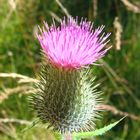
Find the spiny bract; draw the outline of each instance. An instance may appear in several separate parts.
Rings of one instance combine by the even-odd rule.
[[[38,90],[36,94],[34,94],[33,99],[33,107],[37,112],[38,116],[43,122],[44,123],[49,123],[49,127],[53,127],[53,129],[62,133],[68,132],[85,131],[89,130],[94,128],[94,122],[96,118],[97,116],[98,118],[97,106],[100,102],[100,98],[98,98],[100,94],[100,93],[96,91],[95,87],[98,87],[92,85],[94,78],[89,76],[91,76],[90,71],[86,70],[76,70],[78,69],[70,70],[60,69],[55,66],[48,64],[42,68],[41,79],[39,83],[38,84]]]

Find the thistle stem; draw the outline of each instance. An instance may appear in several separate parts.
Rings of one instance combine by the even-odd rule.
[[[72,138],[72,134],[64,134],[63,136],[63,140],[74,140]]]

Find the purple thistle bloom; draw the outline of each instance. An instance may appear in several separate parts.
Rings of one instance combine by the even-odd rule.
[[[82,131],[86,131],[94,129],[95,125],[95,121],[99,114],[99,110],[98,106],[102,101],[100,98],[100,92],[96,90],[98,84],[94,86],[93,82],[94,78],[90,70],[82,68],[87,66],[91,64],[95,64],[96,61],[105,55],[109,48],[104,49],[106,45],[109,41],[108,38],[110,35],[110,33],[102,33],[104,26],[101,26],[96,29],[92,29],[94,25],[90,22],[82,19],[79,25],[77,17],[75,21],[73,18],[68,18],[68,20],[65,19],[62,21],[60,26],[56,27],[55,22],[49,27],[47,23],[44,23],[44,28],[39,30],[40,32],[37,37],[42,47],[44,53],[50,63],[43,63],[42,68],[40,75],[40,82],[37,83],[36,91],[31,100],[33,108],[36,110],[38,116],[44,125],[47,123],[47,128],[52,127],[55,131],[59,131],[63,134],[68,132],[69,133]]]
[[[41,34],[36,35],[42,47],[44,52],[52,63],[58,66],[60,66],[66,68],[78,68],[92,64],[94,64],[99,58],[103,57],[109,48],[105,49],[103,49],[105,46],[109,41],[110,40],[107,40],[110,35],[110,33],[109,33],[105,35],[104,33],[101,35],[102,30],[103,32],[104,26],[101,26],[96,29],[92,30],[93,25],[91,22],[81,19],[81,21],[79,25],[78,22],[78,18],[75,20],[71,18],[69,18],[66,22],[65,18],[61,23],[60,27],[56,27],[54,22],[50,28],[47,23],[44,23],[45,27],[42,31],[40,28]]]

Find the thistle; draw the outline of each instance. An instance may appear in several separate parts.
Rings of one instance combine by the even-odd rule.
[[[40,29],[40,33],[37,36],[43,50],[43,55],[44,59],[42,68],[40,76],[41,77],[40,81],[37,85],[37,91],[32,97],[32,105],[38,116],[43,123],[46,123],[55,130],[64,133],[70,132],[68,133],[83,131],[87,131],[95,128],[95,121],[99,115],[99,111],[97,107],[101,103],[100,94],[95,88],[99,85],[94,85],[93,82],[95,78],[92,76],[90,68],[88,66],[95,63],[99,59],[104,56],[109,48],[105,49],[104,48],[109,41],[108,38],[111,33],[105,34],[100,35],[104,28],[104,26],[101,26],[96,29],[93,29],[93,25],[91,22],[81,19],[81,21],[78,25],[78,18],[74,19],[70,18],[68,20],[64,19],[61,23],[57,28],[54,22],[49,28],[48,23],[44,23],[43,29]]]

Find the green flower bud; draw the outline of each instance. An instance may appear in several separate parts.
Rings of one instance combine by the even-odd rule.
[[[100,93],[95,88],[99,85],[93,86],[93,82],[95,78],[95,76],[94,78],[89,70],[90,69],[68,69],[60,68],[56,66],[49,63],[50,64],[46,64],[42,67],[42,71],[40,75],[41,78],[39,83],[37,85],[37,91],[32,97],[32,105],[38,116],[42,121],[44,123],[49,123],[49,127],[53,127],[53,129],[62,133],[70,132],[85,131],[89,130],[94,128],[95,124],[95,120],[98,116],[98,112],[97,105],[100,104],[100,97],[99,99]]]

